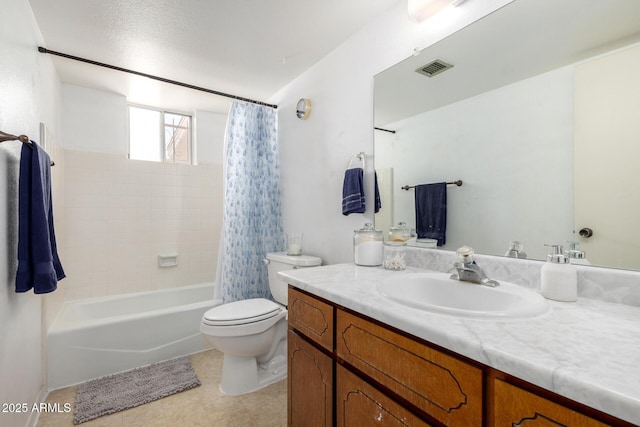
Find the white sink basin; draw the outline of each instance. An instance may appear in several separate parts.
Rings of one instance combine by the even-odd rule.
[[[404,305],[423,310],[459,316],[481,318],[522,318],[534,316],[544,313],[548,310],[547,301],[538,293],[527,288],[499,280],[500,286],[492,287],[450,279],[450,273],[409,273],[385,280],[378,285],[378,290],[386,297]]]

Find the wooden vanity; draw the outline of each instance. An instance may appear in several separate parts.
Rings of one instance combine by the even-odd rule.
[[[293,427],[308,426],[501,426],[631,426],[634,425],[509,375],[319,297],[291,286],[289,290],[288,375],[288,425]]]

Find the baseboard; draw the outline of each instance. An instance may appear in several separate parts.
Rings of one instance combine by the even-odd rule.
[[[43,385],[40,389],[38,394],[32,407],[37,405],[38,408],[41,403],[45,402],[48,395],[48,391],[46,389]],[[40,413],[40,411],[35,411],[31,410],[27,423],[26,422],[25,427],[36,427]]]

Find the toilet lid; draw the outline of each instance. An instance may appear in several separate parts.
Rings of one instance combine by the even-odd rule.
[[[276,315],[280,312],[281,308],[278,304],[270,300],[262,298],[255,298],[253,299],[243,300],[220,305],[209,310],[203,315],[203,322],[209,325],[219,326],[230,325],[237,325],[256,322],[262,320],[267,319]]]

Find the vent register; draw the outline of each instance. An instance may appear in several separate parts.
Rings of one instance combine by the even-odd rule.
[[[428,77],[432,77],[441,73],[453,67],[453,65],[445,62],[439,59],[435,59],[427,64],[422,66],[415,70],[416,72]]]

